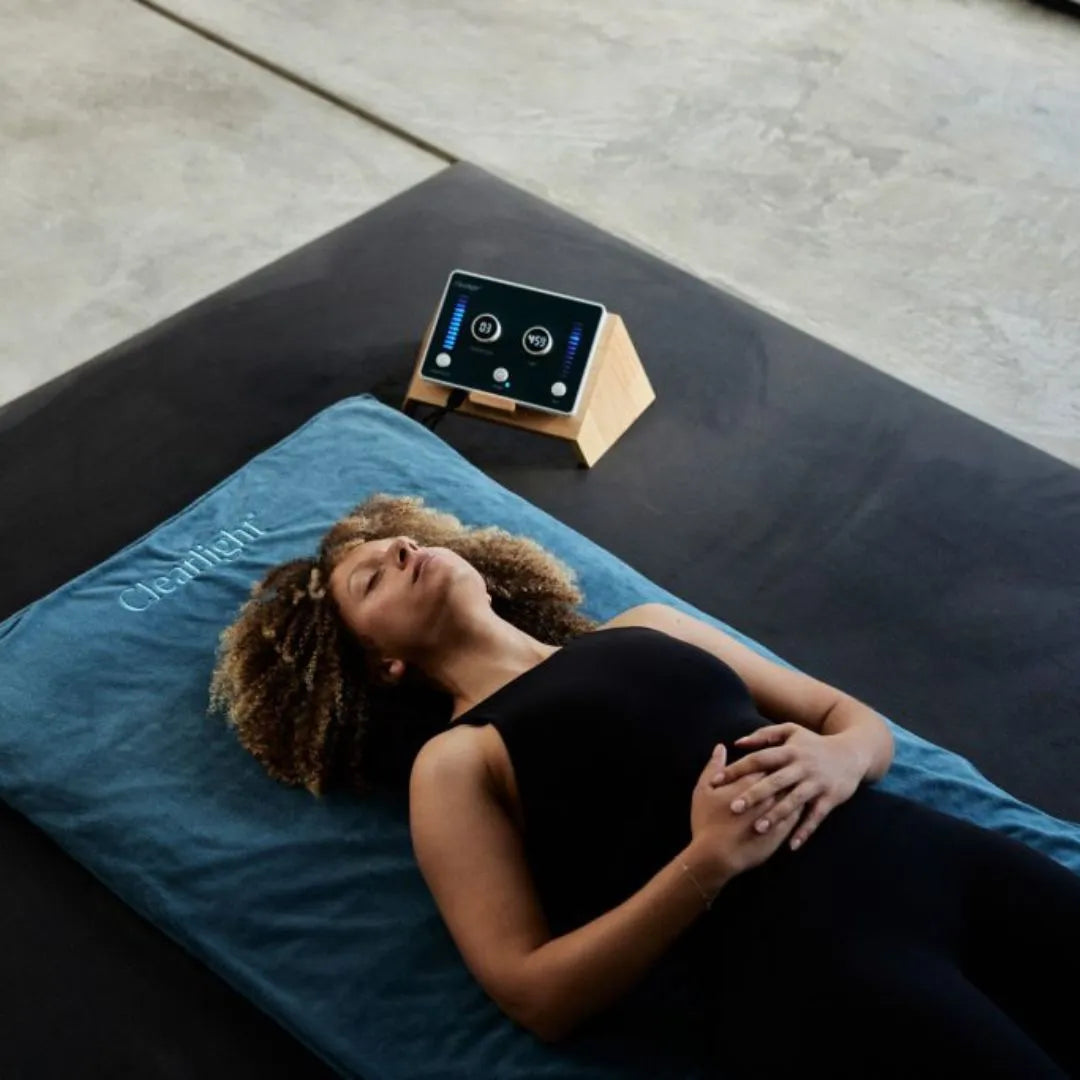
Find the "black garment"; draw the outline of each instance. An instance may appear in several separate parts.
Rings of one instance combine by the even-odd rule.
[[[1080,969],[1080,877],[1021,842],[865,783],[794,853],[784,843],[768,861],[734,879],[627,998],[579,1027],[580,1038],[612,1032],[635,1041],[635,1061],[651,1036],[658,1064],[697,1060],[711,1076],[778,1075],[791,1068],[820,1067],[833,1076],[965,1076],[1022,1078],[1080,1076],[1080,1038],[1075,1010]],[[625,901],[690,841],[691,792],[717,742],[726,742],[731,763],[750,751],[734,747],[733,740],[766,724],[737,673],[710,653],[650,627],[615,627],[583,634],[461,716],[459,722],[494,725],[505,742],[520,790],[528,861],[553,934],[566,933]]]

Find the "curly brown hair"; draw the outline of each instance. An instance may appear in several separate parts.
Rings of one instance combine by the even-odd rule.
[[[451,513],[425,506],[423,497],[379,492],[359,504],[324,534],[315,557],[297,558],[273,567],[253,586],[235,621],[220,634],[208,713],[224,710],[241,743],[274,779],[291,786],[302,785],[317,798],[338,787],[363,795],[382,789],[401,793],[419,746],[448,725],[454,704],[451,696],[409,668],[397,687],[386,686],[373,678],[372,655],[345,624],[328,587],[329,576],[345,554],[363,542],[405,534],[424,546],[445,546],[470,562],[485,579],[494,613],[543,642],[559,646],[599,624],[575,609],[583,598],[570,567],[527,536],[511,534],[496,526],[469,528]]]

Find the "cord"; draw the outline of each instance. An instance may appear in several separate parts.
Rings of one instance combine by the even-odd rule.
[[[459,388],[452,389],[446,404],[420,422],[432,431],[437,423],[448,413],[457,409],[465,400],[468,394],[467,390]]]

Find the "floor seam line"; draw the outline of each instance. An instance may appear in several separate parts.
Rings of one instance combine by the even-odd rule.
[[[221,35],[167,9],[152,0],[131,0],[136,4],[163,17],[219,47],[298,87],[428,153],[451,165],[457,164],[461,159],[446,150],[402,128],[388,120],[329,91],[310,80],[229,40]]]

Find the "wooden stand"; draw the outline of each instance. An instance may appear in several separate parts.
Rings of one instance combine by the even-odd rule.
[[[655,399],[655,395],[621,317],[608,312],[575,416],[558,416],[525,406],[497,395],[472,390],[455,412],[533,431],[572,442],[580,463],[587,467],[593,466]],[[414,402],[445,406],[452,388],[428,381],[420,375],[420,369],[435,323],[434,317],[429,325],[417,357],[413,375],[402,404],[402,410],[411,415]]]

